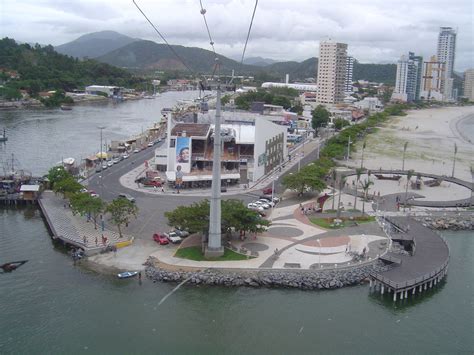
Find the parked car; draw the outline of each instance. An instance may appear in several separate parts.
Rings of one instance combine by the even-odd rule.
[[[102,166],[102,170],[104,170],[108,168],[108,167],[107,163],[103,163]]]
[[[99,193],[98,195],[95,191],[91,190],[86,191],[93,197],[99,197]]]
[[[130,195],[126,193],[121,193],[117,196],[120,198],[124,198],[128,200],[130,202],[135,203],[135,198]]]
[[[266,199],[261,199],[257,201],[264,203],[265,204],[267,204],[271,206],[269,207],[274,207],[275,205],[275,203],[270,200],[270,201]]]
[[[165,245],[169,244],[168,238],[164,235],[162,234],[156,233],[154,234],[153,235],[153,240],[161,245]]]
[[[154,143],[153,142],[149,142],[147,145],[148,147],[152,147]]]
[[[120,162],[122,160],[119,158],[115,158],[114,160],[113,158],[113,163],[116,164]]]
[[[107,161],[107,165],[110,167],[113,166],[114,162],[112,160],[108,160],[110,161]]]
[[[183,229],[177,228],[176,229],[172,231],[182,238],[184,238],[188,237],[190,233],[187,231]]]
[[[263,199],[264,199],[268,201],[272,201],[272,196],[270,195],[263,195],[258,198]],[[273,197],[273,201],[276,205],[276,203],[280,202],[280,198],[275,196]]]
[[[182,239],[180,236],[179,236],[174,232],[169,232],[164,234],[169,241],[170,242],[174,244],[178,244],[181,243]]]
[[[260,201],[254,201],[254,205],[255,204],[259,206],[264,208],[265,209],[269,209],[271,206],[267,203]]]
[[[264,210],[264,208],[263,207],[258,205],[254,203],[249,203],[247,207],[252,210],[258,211],[259,212],[263,212]]]
[[[273,191],[271,187],[266,187],[268,188],[264,188],[262,191],[264,195],[271,195]]]
[[[162,186],[162,182],[160,180],[152,179],[146,179],[141,182],[144,186],[160,187]]]
[[[129,156],[129,155],[125,153],[125,154],[122,155],[123,159],[127,159]]]
[[[140,149],[136,148],[136,150],[135,148],[133,152],[135,153],[139,153],[140,151]]]

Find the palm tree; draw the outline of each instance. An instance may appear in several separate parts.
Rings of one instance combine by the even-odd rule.
[[[361,188],[363,189],[364,193],[364,200],[367,201],[368,197],[368,193],[370,186],[374,184],[370,179],[366,179],[363,183],[361,181]],[[365,212],[365,203],[363,203],[363,205],[362,216]]]
[[[332,209],[334,212],[335,206],[335,189],[336,183],[337,173],[335,169],[333,169],[332,172],[332,199],[333,197],[332,204]]]
[[[360,167],[362,170],[363,166],[364,157],[364,153],[366,146],[366,140],[364,140],[362,148],[361,166]]]
[[[454,153],[453,162],[452,177],[454,177],[455,165],[456,159],[457,149],[457,145],[455,142],[454,147]]]
[[[409,170],[407,173],[407,181],[405,195],[404,208],[404,212],[406,209],[407,199],[408,185],[409,187],[411,177],[414,175],[414,170]]]
[[[346,177],[341,176],[339,183],[339,187],[340,191],[339,192],[338,204],[337,213],[337,218],[341,217],[340,216],[340,211],[341,197],[343,188],[346,182]]]
[[[358,191],[358,186],[363,169],[362,168],[358,168],[356,169],[356,173],[357,179],[356,177],[355,191],[354,206],[354,210],[356,210],[357,197]]]
[[[405,155],[407,148],[408,142],[406,142],[404,143],[403,154],[402,167],[402,171],[404,170],[405,156]]]

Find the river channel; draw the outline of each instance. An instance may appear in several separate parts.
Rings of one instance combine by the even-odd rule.
[[[446,353],[474,353],[473,332],[474,241],[472,232],[443,232],[451,249],[451,261],[447,279],[435,288],[415,297],[394,303],[388,295],[370,294],[367,285],[328,291],[305,291],[285,289],[263,289],[183,286],[160,304],[161,299],[177,285],[163,283],[155,284],[145,279],[140,283],[138,279],[121,280],[94,272],[74,264],[61,248],[52,242],[40,213],[35,207],[0,209],[0,261],[29,259],[28,263],[12,273],[0,274],[0,354],[75,354],[79,353],[102,354],[291,354],[304,353],[309,354]],[[72,112],[47,111],[0,112],[10,134],[7,146],[2,148],[2,157],[15,152],[23,166],[40,175],[63,156],[79,157],[98,150],[99,138],[97,125],[108,126],[104,131],[110,139],[127,137],[156,122],[160,116],[160,106],[170,106],[151,99],[112,106],[75,107]]]

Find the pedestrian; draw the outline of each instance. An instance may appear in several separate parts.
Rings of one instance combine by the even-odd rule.
[[[139,279],[141,280],[142,277],[141,270],[138,274]]]
[[[155,184],[154,187],[154,192],[156,193],[157,188]]]
[[[87,245],[87,238],[85,235],[83,238],[84,245]]]
[[[95,240],[95,244],[97,248],[98,245],[98,239],[96,235]]]
[[[104,237],[104,245],[106,245],[108,240],[108,239],[105,235]]]
[[[300,208],[302,214],[304,212],[304,208],[302,204],[300,202]]]
[[[161,188],[161,192],[164,193],[165,192],[164,187],[162,184]]]

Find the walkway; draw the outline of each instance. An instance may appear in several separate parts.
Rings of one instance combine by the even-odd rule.
[[[54,238],[58,238],[68,244],[84,249],[87,255],[91,255],[99,252],[104,246],[102,243],[102,234],[107,238],[106,245],[114,245],[119,242],[124,242],[130,239],[127,235],[121,238],[117,232],[106,229],[103,232],[99,224],[95,230],[93,221],[87,222],[86,218],[79,215],[73,215],[71,209],[65,204],[65,200],[58,196],[53,191],[44,191],[41,198],[39,200],[39,204],[51,230]],[[84,243],[84,237],[86,238]]]

